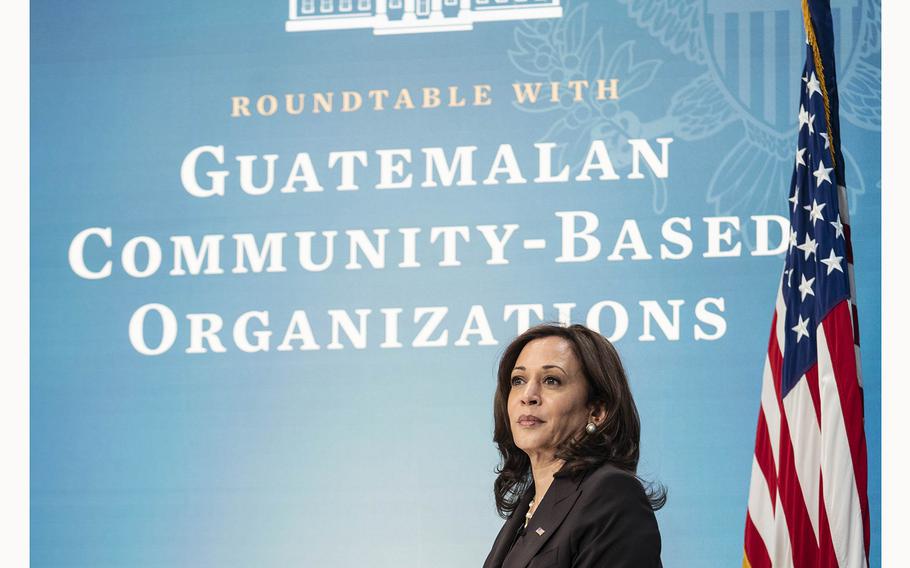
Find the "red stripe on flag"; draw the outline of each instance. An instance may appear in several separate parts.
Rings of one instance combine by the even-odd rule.
[[[807,381],[807,385],[813,404],[818,424],[821,425],[821,418],[820,397],[818,377],[818,369],[817,365],[813,365],[805,374],[805,380]]]
[[[773,378],[774,387],[777,400],[780,402],[781,396],[781,377],[783,360],[776,334],[777,326],[777,321],[780,316],[776,311],[772,321],[771,331],[768,349],[768,356]]]
[[[747,514],[745,533],[745,551],[746,557],[751,568],[772,568],[772,563],[766,547],[751,518],[751,515]]]
[[[769,490],[769,494],[771,499],[772,509],[776,508],[777,480],[777,474],[775,468],[775,462],[765,415],[764,410],[760,408],[756,438],[755,454],[756,460],[764,476]]]
[[[854,476],[856,481],[863,522],[866,559],[868,563],[870,538],[869,511],[867,488],[867,450],[864,432],[862,390],[859,386],[858,381],[856,354],[852,336],[852,323],[849,302],[845,300],[836,305],[822,322],[838,390],[845,429],[853,463]]]

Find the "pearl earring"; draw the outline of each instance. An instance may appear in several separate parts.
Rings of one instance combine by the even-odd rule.
[[[588,434],[593,434],[596,430],[596,425],[592,422],[588,422],[585,428],[585,429]]]

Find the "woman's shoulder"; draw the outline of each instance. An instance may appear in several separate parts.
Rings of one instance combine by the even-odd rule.
[[[642,483],[635,474],[610,464],[604,464],[588,472],[582,479],[579,485],[580,493],[580,505],[585,509],[596,509],[602,514],[618,513],[625,514],[636,513],[646,517],[653,518],[653,512],[648,496]]]
[[[609,558],[611,566],[656,568],[660,566],[661,539],[658,525],[643,485],[634,474],[611,465],[602,465],[586,473],[579,486],[580,495],[573,511],[572,534],[573,566],[593,567],[602,565],[605,558]]]
[[[639,493],[644,497],[645,491],[641,482],[635,474],[608,463],[605,463],[587,472],[582,479],[580,484],[582,489],[597,488],[619,488],[634,493]]]

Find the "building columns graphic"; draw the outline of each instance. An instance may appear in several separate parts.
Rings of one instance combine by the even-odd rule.
[[[442,11],[442,0],[431,0],[431,7],[430,20],[438,20],[443,19],[444,15]]]
[[[401,22],[412,22],[416,21],[416,0],[404,0],[404,11]]]
[[[375,35],[400,34],[471,30],[476,22],[535,19],[542,18],[558,18],[562,16],[561,0],[549,0],[545,3],[528,3],[520,1],[511,5],[504,0],[475,7],[473,0],[395,0],[393,5],[397,7],[393,12],[402,14],[400,19],[390,20],[389,15],[390,0],[373,0],[373,10],[350,10],[350,0],[344,0],[345,11],[320,12],[316,13],[305,12],[300,0],[289,0],[289,18],[284,27],[288,32],[372,28]],[[318,0],[322,4],[336,6],[336,0]],[[457,8],[457,13],[447,15],[447,8]]]

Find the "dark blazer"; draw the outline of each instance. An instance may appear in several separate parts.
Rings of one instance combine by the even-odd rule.
[[[641,484],[634,476],[611,465],[603,465],[579,478],[574,478],[558,473],[537,508],[515,550],[508,553],[523,523],[534,493],[533,483],[526,491],[500,531],[483,566],[488,568],[661,568],[660,552],[661,544],[657,522]]]

